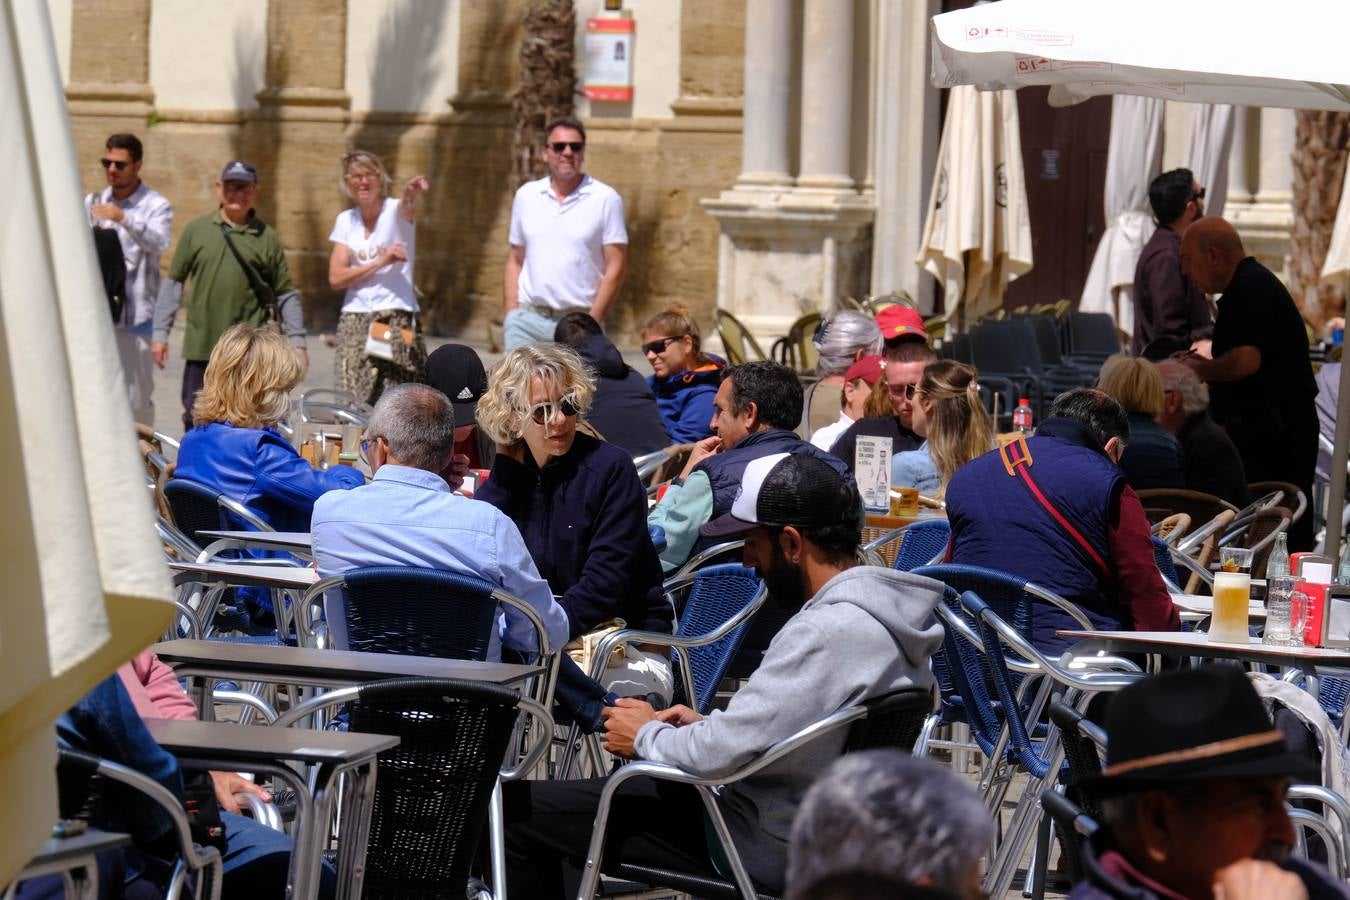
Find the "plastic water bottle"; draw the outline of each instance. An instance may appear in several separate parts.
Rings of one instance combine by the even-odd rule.
[[[1350,586],[1350,541],[1347,541],[1343,547],[1338,567],[1338,571],[1334,581],[1337,585]]]
[[[1028,398],[1019,398],[1018,405],[1014,411],[1012,420],[1014,432],[1030,437],[1034,432],[1033,421],[1033,412]]]
[[[1280,532],[1276,537],[1275,544],[1269,555],[1265,575],[1267,580],[1274,577],[1291,575],[1286,533]]]

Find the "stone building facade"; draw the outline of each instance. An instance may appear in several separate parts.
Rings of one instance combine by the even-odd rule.
[[[429,332],[483,338],[499,311],[511,195],[511,92],[517,80],[522,16],[530,0],[332,0],[48,0],[87,189],[102,183],[97,161],[108,133],[132,130],[146,143],[145,179],[175,203],[175,233],[215,206],[213,184],[226,160],[243,157],[258,166],[263,184],[259,213],[280,231],[313,331],[331,328],[341,300],[326,281],[330,224],[347,202],[338,189],[338,158],[358,146],[382,155],[398,183],[425,172],[433,186],[419,213],[416,279]],[[929,17],[961,0],[624,0],[636,24],[633,100],[622,103],[577,102],[590,134],[586,170],[617,188],[624,199],[631,244],[629,275],[607,327],[622,339],[632,338],[645,318],[673,300],[692,308],[711,334],[715,306],[732,311],[764,339],[780,336],[801,313],[829,309],[843,299],[903,289],[931,310],[935,284],[915,264],[940,131],[941,96],[929,83]],[[1257,256],[1282,271],[1291,225],[1293,114],[1285,110],[1244,110],[1238,116],[1230,166],[1228,212]],[[1184,112],[1174,103],[1167,114],[1164,168],[1183,164]],[[576,0],[579,77],[585,19],[602,13],[604,0]]]

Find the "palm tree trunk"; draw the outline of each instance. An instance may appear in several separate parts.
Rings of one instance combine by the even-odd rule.
[[[512,96],[512,109],[515,120],[513,152],[515,186],[543,175],[545,171],[542,156],[543,128],[550,119],[574,113],[575,79],[575,13],[572,0],[542,0],[531,5],[524,18],[520,56],[520,84]]]
[[[1290,290],[1307,320],[1318,330],[1328,316],[1344,314],[1345,294],[1339,287],[1320,283],[1320,272],[1327,255],[1346,169],[1347,149],[1350,144],[1350,113],[1309,110],[1299,110],[1297,114],[1297,128],[1294,155],[1293,207],[1295,212],[1290,253]]]

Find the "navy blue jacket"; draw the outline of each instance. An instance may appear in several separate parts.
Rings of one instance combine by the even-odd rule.
[[[477,491],[474,498],[493,504],[515,522],[537,567],[568,614],[572,640],[611,619],[622,618],[629,627],[668,633],[672,630],[673,611],[662,591],[662,569],[646,525],[646,496],[631,458],[618,448],[579,432],[567,454],[550,459],[541,470],[527,450],[524,464],[499,451],[487,480]]]
[[[1062,418],[1050,418],[1025,443],[1033,461],[1029,471],[1043,494],[1089,544],[1092,554],[1076,542],[1050,512],[1036,500],[1024,479],[1009,476],[999,449],[985,454],[956,470],[945,495],[952,532],[951,561],[1010,572],[1046,588],[1081,607],[1098,629],[1132,628],[1128,611],[1118,602],[1110,543],[1110,525],[1126,480],[1078,422]],[[1081,625],[1051,604],[1035,603],[1031,612],[1032,641],[1038,648],[1058,654],[1069,643],[1055,636],[1056,629],[1081,629]],[[1091,556],[1105,562],[1105,569]]]
[[[841,459],[803,440],[794,432],[783,429],[771,428],[747,435],[733,447],[705,459],[695,467],[694,472],[702,471],[708,476],[713,493],[713,509],[710,518],[714,519],[729,512],[740,489],[745,468],[753,460],[777,453],[804,453],[825,461],[850,483],[855,482],[852,473]],[[692,549],[691,555],[718,543],[718,539],[700,537]]]
[[[651,375],[647,380],[656,398],[657,405],[672,443],[692,443],[712,435],[711,421],[714,409],[714,399],[722,378],[725,363],[718,357],[710,356],[711,363],[698,369],[685,371],[661,378]]]
[[[604,335],[588,336],[576,349],[591,366],[595,374],[596,392],[587,419],[608,442],[618,446],[633,457],[663,449],[671,443],[654,395],[645,378],[627,365],[614,345]]]
[[[1181,447],[1176,438],[1146,415],[1138,413],[1128,413],[1130,435],[1119,465],[1128,482],[1136,491],[1157,488],[1182,489],[1186,487]]]

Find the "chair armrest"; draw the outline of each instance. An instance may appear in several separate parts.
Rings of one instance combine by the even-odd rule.
[[[554,721],[547,709],[539,703],[522,696],[518,702],[518,709],[535,720],[539,726],[534,730],[535,738],[532,746],[527,750],[516,764],[500,771],[499,776],[503,782],[519,779],[532,770],[551,747],[554,728]]]
[[[1026,582],[1024,589],[1028,594],[1053,605],[1065,612],[1086,630],[1096,630],[1096,626],[1086,616],[1079,607],[1062,597],[1031,582]]]
[[[700,636],[682,637],[676,635],[632,629],[622,629],[611,633],[602,638],[592,653],[590,678],[599,680],[613,649],[622,643],[646,643],[683,649],[710,644],[724,637],[756,613],[767,599],[767,588],[761,583],[755,598],[739,612],[713,631]]]
[[[284,832],[284,824],[279,811],[273,803],[264,800],[256,794],[244,792],[240,792],[233,795],[241,810],[257,822],[279,832]]]

